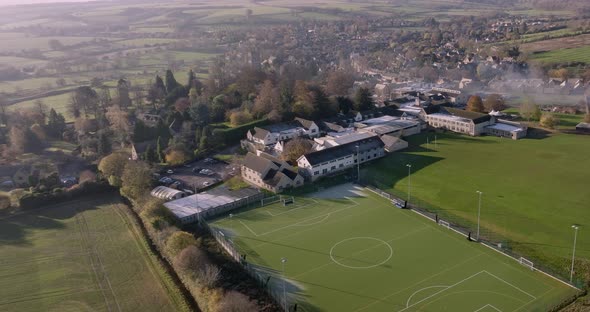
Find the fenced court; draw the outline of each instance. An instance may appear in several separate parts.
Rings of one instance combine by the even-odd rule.
[[[287,205],[280,201],[255,209],[233,212],[232,216],[214,220],[210,224],[214,231],[219,231],[233,246],[245,261],[247,269],[256,274],[261,282],[282,305],[284,296],[289,310],[306,311],[478,311],[545,311],[578,291],[482,245],[469,241],[464,237],[412,211],[397,208],[389,200],[356,185],[346,184],[304,196],[294,196],[294,202]]]

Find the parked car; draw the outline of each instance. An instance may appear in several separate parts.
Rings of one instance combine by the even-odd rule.
[[[168,170],[167,171],[168,174],[172,174],[175,172],[171,169],[170,169]]]
[[[199,167],[194,167],[193,169],[192,167],[192,172],[194,173],[198,173],[202,170],[204,169]]]
[[[208,181],[205,181],[203,184],[203,186],[207,187],[205,186],[210,186],[212,183]]]
[[[214,174],[214,172],[212,170],[208,169],[202,169],[199,173],[203,175],[205,175],[210,176]]]

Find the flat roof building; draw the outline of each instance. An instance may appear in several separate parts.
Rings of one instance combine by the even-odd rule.
[[[241,207],[262,199],[265,195],[257,189],[248,187],[238,190],[230,190],[224,187],[219,187],[211,190],[168,202],[163,205],[183,224],[196,222],[201,218],[205,219],[213,217]]]

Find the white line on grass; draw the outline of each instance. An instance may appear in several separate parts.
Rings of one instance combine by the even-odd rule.
[[[487,304],[475,311],[473,312],[477,312],[482,310],[488,307],[489,307],[499,312],[503,312],[501,310],[490,304]]]
[[[385,263],[390,260],[393,255],[393,249],[389,243],[381,239],[376,238],[372,237],[353,237],[346,239],[342,240],[333,245],[329,252],[331,260],[335,263],[341,266],[352,269],[368,269],[376,267],[381,265]],[[375,240],[381,243],[370,248],[372,249],[382,244],[388,247],[389,251],[389,254],[387,258],[379,263],[371,265],[365,266],[351,266],[343,264],[336,260],[333,254],[333,251],[336,246],[340,244],[352,240],[359,239]]]
[[[484,253],[480,253],[476,255],[452,266],[444,270],[430,276],[412,285],[393,293],[388,295],[384,297],[379,300],[374,301],[363,307],[356,310],[354,311],[358,311],[363,310],[372,305],[380,301],[382,301],[390,297],[400,293],[407,290],[428,280],[445,273],[454,269],[459,266],[461,266],[478,257]]]
[[[259,234],[258,234],[253,231],[251,231],[256,237],[262,236],[276,232],[290,227],[297,226],[302,223],[319,218],[320,217],[330,216],[335,213],[336,213],[353,208],[358,206],[359,204],[349,198],[346,199],[348,199],[355,203],[354,205],[347,206],[343,208],[330,212],[326,214],[304,219],[295,223],[291,224],[281,227]]]
[[[421,292],[428,289],[435,288],[447,288],[450,286],[446,285],[434,285],[436,286],[431,286],[423,288],[414,292],[408,299],[406,303],[406,307],[408,307],[413,296],[420,292]]]
[[[414,234],[415,233],[423,230],[429,228],[427,227],[423,227],[406,233],[403,235],[394,238],[387,241],[388,243]],[[324,264],[311,269],[305,272],[299,274],[293,277],[299,277],[307,274],[313,271],[315,271],[323,268],[334,263],[335,262],[331,261]],[[380,244],[378,244],[356,252],[351,254],[350,256],[354,256],[360,254],[364,252],[372,249],[376,247],[380,246]]]
[[[489,272],[484,270],[484,272],[507,284],[518,290],[534,299],[538,299],[536,297],[518,287],[512,284],[497,276]]]
[[[272,210],[270,209],[266,209],[266,211],[270,216],[274,217],[278,216],[295,211],[306,207],[311,206],[315,204],[318,204],[318,201],[312,198],[306,198],[306,200],[309,200],[313,202],[314,203],[307,203],[303,205],[299,206],[296,207],[298,208],[293,208],[283,212],[275,214],[268,210]]]
[[[404,311],[433,297],[464,282],[480,274],[486,272],[482,270],[483,271],[481,271],[470,276],[452,285],[448,286],[448,287],[433,294],[409,306],[397,312],[401,312]]]

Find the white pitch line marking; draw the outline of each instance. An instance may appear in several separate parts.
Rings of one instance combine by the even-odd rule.
[[[490,304],[487,304],[475,311],[473,312],[477,312],[482,310],[488,307],[489,307],[499,312],[504,312],[494,306]]]
[[[480,274],[486,272],[482,270],[483,271],[481,271],[470,276],[452,285],[448,286],[448,287],[433,294],[399,311],[397,312],[401,312],[406,310],[414,306],[431,298],[441,293],[458,285]]]
[[[507,284],[518,290],[536,300],[537,298],[529,293],[514,285],[495,275],[489,272],[484,270],[484,272]]]

